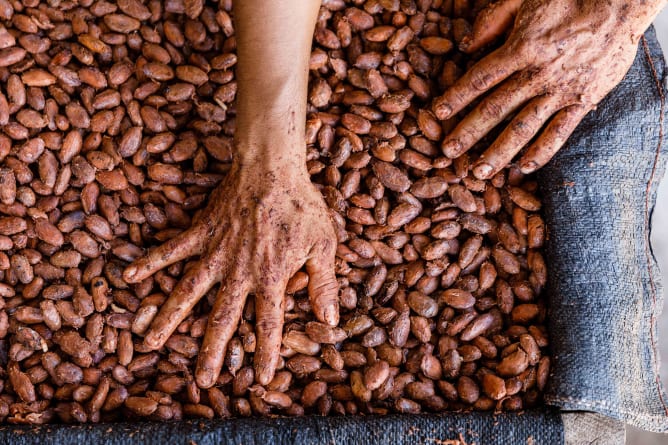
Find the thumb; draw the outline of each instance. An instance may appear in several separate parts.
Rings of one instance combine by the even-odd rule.
[[[480,12],[474,24],[472,34],[462,39],[459,46],[461,51],[468,53],[473,53],[494,40],[506,32],[513,24],[516,15],[521,5],[522,0],[499,0]]]
[[[308,292],[312,308],[317,319],[332,326],[336,326],[339,321],[338,294],[339,288],[335,273],[335,241],[329,240],[324,247],[314,249],[314,254],[306,261],[306,269],[309,276]]]

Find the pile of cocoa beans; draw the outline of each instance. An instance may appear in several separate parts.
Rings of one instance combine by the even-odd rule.
[[[312,49],[307,130],[308,169],[332,211],[339,241],[336,269],[340,285],[341,323],[333,328],[314,321],[306,292],[308,277],[303,271],[291,278],[286,297],[286,322],[278,374],[265,388],[254,383],[252,360],[256,342],[252,297],[227,352],[224,369],[213,389],[201,390],[194,382],[193,369],[216,288],[211,290],[159,352],[145,349],[141,337],[182,274],[185,263],[178,263],[131,287],[121,277],[124,266],[185,229],[230,167],[234,152],[236,55],[231,1],[173,0],[0,0],[0,421],[9,423],[94,422],[145,418],[157,420],[262,415],[332,415],[436,412],[446,410],[519,410],[539,404],[549,371],[543,290],[547,272],[541,250],[546,234],[536,182],[510,167],[487,182],[474,179],[469,167],[477,152],[452,160],[441,155],[440,142],[458,120],[437,121],[430,110],[431,103],[475,61],[456,49],[487,0],[323,0]]]

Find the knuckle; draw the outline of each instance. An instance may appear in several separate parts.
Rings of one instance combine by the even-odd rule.
[[[281,321],[278,317],[274,316],[265,315],[265,316],[259,318],[256,323],[256,327],[259,332],[271,333],[272,332],[279,331],[282,327]]]
[[[480,104],[480,111],[481,115],[485,118],[495,118],[499,117],[503,115],[503,109],[501,105],[495,100],[491,99],[487,99]]]
[[[523,139],[531,138],[535,133],[534,127],[529,120],[520,120],[512,123],[512,132],[516,135]]]
[[[455,104],[457,107],[461,105],[465,105],[467,101],[466,96],[464,92],[465,86],[464,88],[452,87],[444,96],[448,97],[447,103],[451,104]]]
[[[188,294],[192,294],[194,290],[197,283],[197,280],[195,276],[191,275],[191,276],[184,277],[179,284],[180,290],[183,292]]]
[[[227,310],[223,309],[224,310],[214,311],[209,315],[208,323],[210,328],[221,326],[227,324],[230,320],[230,315]]]
[[[319,243],[321,247],[322,254],[325,258],[333,260],[336,252],[337,243],[336,240],[336,235],[332,226],[328,224],[325,230],[325,236],[321,239]]]
[[[570,135],[569,127],[570,127],[569,123],[572,122],[572,119],[568,119],[566,122],[562,122],[555,126],[554,131],[554,133],[557,137],[558,138],[562,139],[568,135],[569,133]]]
[[[323,296],[327,296],[336,295],[338,292],[338,282],[333,279],[329,278],[324,280],[313,283],[312,287],[312,291],[314,295],[314,298],[319,298]]]
[[[479,140],[479,130],[477,125],[464,125],[458,128],[459,136],[459,141],[462,146],[462,152],[466,147],[469,141],[473,142]]]
[[[570,135],[577,121],[574,119],[568,119],[568,122],[563,122],[555,127],[554,131],[555,135],[561,140],[567,139]]]
[[[523,61],[528,59],[533,52],[535,52],[535,46],[531,43],[531,39],[521,38],[511,38],[506,45],[506,52],[512,56],[506,59],[510,60]]]
[[[470,84],[472,88],[479,92],[483,92],[488,90],[491,86],[493,82],[493,77],[490,73],[483,69],[479,68],[474,68],[471,73]]]
[[[553,130],[555,136],[560,139],[564,138],[568,132],[567,131],[563,122],[562,124],[557,125]]]
[[[578,119],[582,117],[592,110],[595,109],[596,105],[592,103],[593,104],[587,104],[577,105],[571,106],[566,109],[567,116],[572,119]]]

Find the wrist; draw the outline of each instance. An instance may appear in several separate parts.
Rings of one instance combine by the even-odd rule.
[[[283,176],[291,176],[304,175],[308,177],[306,165],[306,149],[303,136],[298,142],[291,138],[285,138],[267,131],[266,134],[255,135],[254,133],[245,133],[243,137],[239,137],[236,141],[237,153],[234,158],[233,166],[241,171],[264,173],[277,173]]]
[[[271,194],[280,194],[287,190],[299,193],[303,192],[306,184],[310,184],[310,178],[305,168],[301,169],[291,166],[286,167],[274,165],[268,165],[265,163],[239,163],[235,162],[229,174],[234,179],[235,187],[239,190],[247,191],[251,190],[257,192]]]
[[[622,22],[628,24],[634,41],[639,39],[649,27],[660,12],[668,4],[668,0],[647,0],[643,2],[639,2],[620,0],[616,3],[619,16]]]
[[[263,103],[248,102],[239,105],[235,131],[235,143],[238,161],[245,166],[253,166],[267,170],[277,168],[300,169],[306,170],[306,149],[304,136],[305,130],[305,104],[295,101],[294,96],[289,98],[283,97],[274,99],[266,97]]]

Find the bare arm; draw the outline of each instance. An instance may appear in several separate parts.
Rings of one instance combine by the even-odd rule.
[[[276,162],[287,162],[305,170],[304,132],[308,75],[308,63],[316,17],[320,4],[320,0],[282,0],[269,2],[254,0],[234,2],[238,63],[237,68],[238,88],[236,137],[243,162],[255,162],[269,166]],[[284,144],[276,144],[277,140],[283,140]]]
[[[244,0],[235,3],[235,14],[238,61],[237,73],[238,91],[234,162],[229,174],[211,196],[206,210],[190,229],[151,252],[128,268],[124,276],[130,282],[140,281],[163,267],[191,256],[200,255],[200,259],[190,266],[153,322],[144,340],[147,347],[159,349],[206,292],[217,283],[221,284],[208,320],[208,325],[198,359],[196,381],[201,388],[213,386],[221,370],[227,345],[237,328],[248,294],[254,294],[257,344],[254,361],[256,382],[265,385],[272,379],[279,357],[284,316],[284,295],[288,279],[305,264],[309,275],[309,294],[313,311],[319,320],[334,325],[338,323],[338,287],[334,271],[334,258],[337,241],[324,199],[312,184],[306,169],[304,132],[309,58],[311,42],[319,1],[281,0],[274,1]]]

